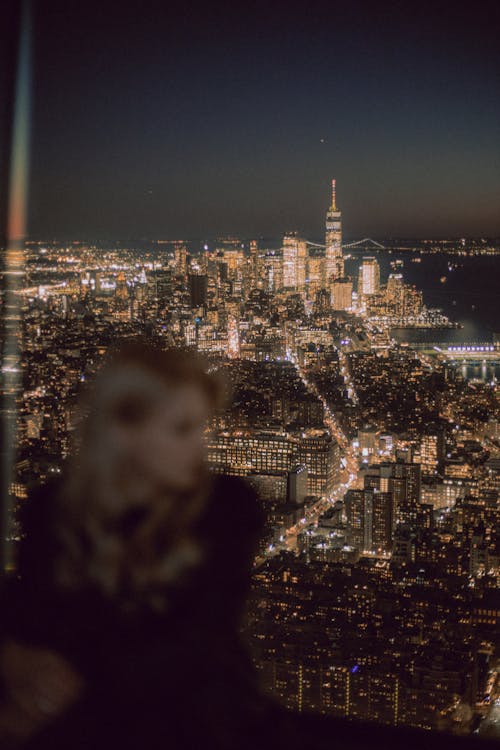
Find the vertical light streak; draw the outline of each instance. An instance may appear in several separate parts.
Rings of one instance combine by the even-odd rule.
[[[1,363],[2,403],[2,441],[1,534],[1,563],[4,573],[12,567],[12,545],[11,534],[12,514],[11,487],[16,454],[18,401],[22,387],[21,368],[21,297],[17,294],[24,276],[24,240],[26,233],[28,198],[30,115],[31,81],[31,15],[30,0],[23,0],[15,89],[8,192],[7,240],[3,266],[3,347]]]

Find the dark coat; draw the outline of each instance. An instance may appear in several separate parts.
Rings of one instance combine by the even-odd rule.
[[[145,608],[128,615],[93,590],[62,594],[54,587],[52,571],[58,545],[53,533],[57,480],[39,488],[25,504],[17,580],[11,582],[3,595],[2,630],[23,642],[51,648],[64,655],[84,677],[87,687],[78,704],[31,743],[33,747],[70,748],[117,747],[233,747],[238,736],[238,748],[253,744],[252,736],[276,707],[260,695],[250,659],[239,638],[239,623],[251,576],[252,561],[264,519],[257,496],[247,483],[235,477],[215,477],[209,502],[196,528],[208,551],[203,564],[174,595],[173,604],[164,615]]]

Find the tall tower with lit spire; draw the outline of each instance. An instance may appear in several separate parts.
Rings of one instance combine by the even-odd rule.
[[[337,209],[336,202],[336,180],[332,179],[332,200],[331,205],[327,212],[326,219],[325,252],[325,271],[327,288],[333,280],[344,276],[344,263],[342,251],[342,231],[341,212]]]

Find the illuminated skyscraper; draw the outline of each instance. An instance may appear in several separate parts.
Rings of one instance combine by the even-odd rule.
[[[402,274],[394,274],[390,273],[388,278],[387,285],[386,295],[388,303],[399,310],[402,308],[402,301],[404,293],[404,283]]]
[[[279,255],[272,252],[267,252],[263,262],[263,267],[264,289],[270,291],[274,291],[283,286],[283,258]]]
[[[250,243],[249,266],[249,280],[251,288],[254,288],[258,286],[259,279],[258,256],[258,242],[255,240],[251,240]]]
[[[181,276],[185,275],[187,271],[187,250],[184,244],[176,242],[174,246],[175,264],[176,273]]]
[[[307,297],[309,300],[313,300],[320,289],[324,288],[324,268],[325,258],[309,255],[307,262],[307,276],[306,280],[307,290]]]
[[[349,310],[352,306],[352,280],[345,278],[341,279],[336,279],[331,285],[331,301],[332,309],[337,310]]]
[[[342,235],[341,212],[337,210],[336,201],[336,181],[332,179],[332,202],[330,207],[327,212],[326,219],[325,252],[325,272],[327,287],[333,280],[344,276],[344,263],[342,251]]]
[[[246,258],[243,250],[239,247],[234,247],[229,245],[223,248],[223,257],[224,261],[227,265],[228,273],[228,278],[231,280],[241,280],[243,277]]]
[[[380,290],[380,268],[377,260],[373,257],[366,257],[365,256],[359,270],[358,295],[370,295],[377,294]]]
[[[363,551],[389,551],[392,545],[393,509],[393,499],[390,492],[382,492],[375,488],[366,488],[362,490],[349,490],[346,496],[346,511],[348,523],[350,544]]]
[[[308,429],[302,433],[298,454],[299,462],[307,466],[308,472],[308,494],[320,496],[328,496],[333,492],[337,484],[340,462],[340,449],[338,444],[328,431],[324,429]]]
[[[283,240],[283,257],[282,261],[283,265],[283,285],[285,288],[303,291],[305,287],[306,279],[307,248],[306,241],[299,237],[296,232],[285,234]]]
[[[395,462],[385,462],[372,468],[370,474],[365,476],[365,489],[375,489],[383,493],[388,493],[392,495],[392,526],[393,532],[397,523],[411,523],[415,521],[421,500],[421,465],[399,456]]]

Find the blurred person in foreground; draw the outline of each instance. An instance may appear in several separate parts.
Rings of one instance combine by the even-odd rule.
[[[239,626],[263,518],[256,495],[242,479],[210,475],[206,460],[207,421],[220,401],[221,385],[193,354],[179,350],[161,350],[137,343],[118,349],[101,370],[82,404],[83,417],[76,432],[78,446],[60,477],[38,488],[26,502],[22,514],[23,537],[19,549],[18,576],[4,587],[1,616],[3,701],[0,711],[0,746],[67,748],[122,747],[251,747],[264,726],[273,726],[275,706],[259,694],[252,666],[239,637]]]

